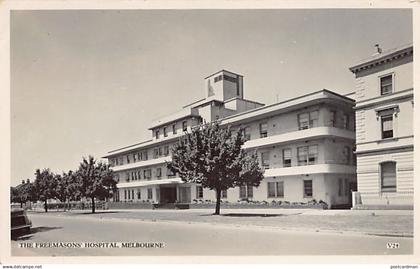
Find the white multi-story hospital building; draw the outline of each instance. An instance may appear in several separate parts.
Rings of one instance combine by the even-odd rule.
[[[153,138],[144,142],[111,151],[105,156],[111,165],[117,182],[118,194],[113,198],[117,201],[136,202],[146,201],[156,204],[193,203],[199,200],[208,200],[215,201],[215,193],[196,184],[184,183],[176,174],[172,174],[166,167],[166,162],[171,160],[171,147],[191,128],[204,122],[219,120],[222,126],[230,126],[235,130],[243,127],[247,141],[243,147],[247,150],[257,150],[264,171],[264,178],[259,187],[237,187],[222,193],[222,200],[235,203],[244,199],[269,202],[273,201],[306,202],[313,200],[322,200],[330,206],[341,206],[351,204],[351,190],[356,190],[356,164],[353,155],[355,140],[354,100],[327,90],[319,90],[299,97],[268,105],[244,99],[243,76],[223,70],[204,78],[204,98],[185,106],[179,111],[152,123],[149,127]]]
[[[358,189],[361,206],[397,208],[404,207],[412,208],[414,191],[413,184],[413,171],[414,167],[413,156],[414,145],[413,124],[413,112],[414,106],[413,93],[413,45],[407,45],[402,47],[382,52],[379,47],[376,54],[362,61],[349,69],[355,74],[356,80],[355,108],[356,114],[356,144]]]

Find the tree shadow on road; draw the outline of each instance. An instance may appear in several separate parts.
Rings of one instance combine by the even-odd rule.
[[[93,213],[91,211],[87,211],[85,212],[68,212],[69,214],[76,215],[92,215],[109,214],[113,214],[122,213],[124,212],[118,211],[101,211]]]
[[[31,228],[29,233],[20,232],[16,232],[11,235],[11,239],[14,241],[24,241],[28,240],[32,238],[34,234],[41,232],[44,232],[57,229],[62,229],[62,227],[49,227],[41,226],[39,227]]]
[[[212,214],[203,214],[199,216],[213,216],[230,217],[283,217],[293,215],[298,215],[302,213],[290,214],[273,214],[255,213],[228,213],[226,214],[222,214],[218,215]]]

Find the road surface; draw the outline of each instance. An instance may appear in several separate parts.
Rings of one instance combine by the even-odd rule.
[[[327,255],[358,255],[411,254],[413,250],[413,239],[400,237],[372,236],[353,233],[338,233],[287,231],[280,229],[263,227],[200,223],[173,223],[160,221],[154,222],[150,221],[94,218],[88,217],[73,217],[42,214],[31,214],[30,217],[33,223],[32,234],[20,238],[12,242],[12,256],[113,256],[192,255]],[[95,243],[104,242],[130,242],[134,247],[115,248],[111,247],[101,248],[79,248],[77,244],[66,247],[29,248],[19,247],[24,244],[29,245],[39,244],[49,242],[73,242],[81,244],[87,242]]]

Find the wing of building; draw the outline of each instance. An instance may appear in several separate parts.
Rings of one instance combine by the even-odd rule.
[[[355,108],[356,116],[356,145],[358,190],[359,194],[358,207],[363,208],[383,207],[388,208],[413,208],[413,142],[414,138],[413,131],[413,111],[414,107],[413,94],[413,47],[411,44],[383,52],[378,48],[378,53],[350,68],[356,78]]]
[[[166,168],[166,162],[171,160],[170,149],[186,131],[199,124],[220,119],[222,125],[237,129],[243,127],[247,141],[243,147],[248,150],[257,150],[261,165],[264,169],[264,179],[258,188],[244,186],[228,190],[222,194],[222,199],[230,203],[236,203],[244,199],[258,201],[268,201],[308,202],[314,199],[325,202],[330,206],[351,206],[351,190],[356,190],[356,163],[353,154],[355,142],[355,133],[354,100],[324,89],[302,96],[270,105],[244,99],[243,76],[223,70],[204,78],[204,99],[185,106],[179,111],[152,123],[149,127],[152,133],[152,138],[145,142],[111,151],[106,155],[118,181],[118,194],[114,197],[115,201],[130,202],[150,202],[161,205],[178,203],[185,204],[195,203],[199,201],[215,201],[215,193],[198,185],[184,182]]]

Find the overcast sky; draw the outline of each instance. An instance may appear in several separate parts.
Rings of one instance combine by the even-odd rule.
[[[412,42],[412,15],[410,10],[371,10],[238,10],[166,11],[162,10],[88,11],[13,11],[11,17],[11,100],[12,144],[12,185],[18,184],[23,179],[32,178],[36,168],[48,168],[57,173],[77,168],[82,156],[93,155],[98,158],[110,150],[142,141],[152,137],[148,127],[152,120],[179,110],[181,106],[204,97],[204,77],[224,68],[243,75],[245,98],[268,104],[283,100],[325,88],[341,93],[354,91],[354,77],[347,68],[374,53],[374,44],[379,43],[384,50]]]

